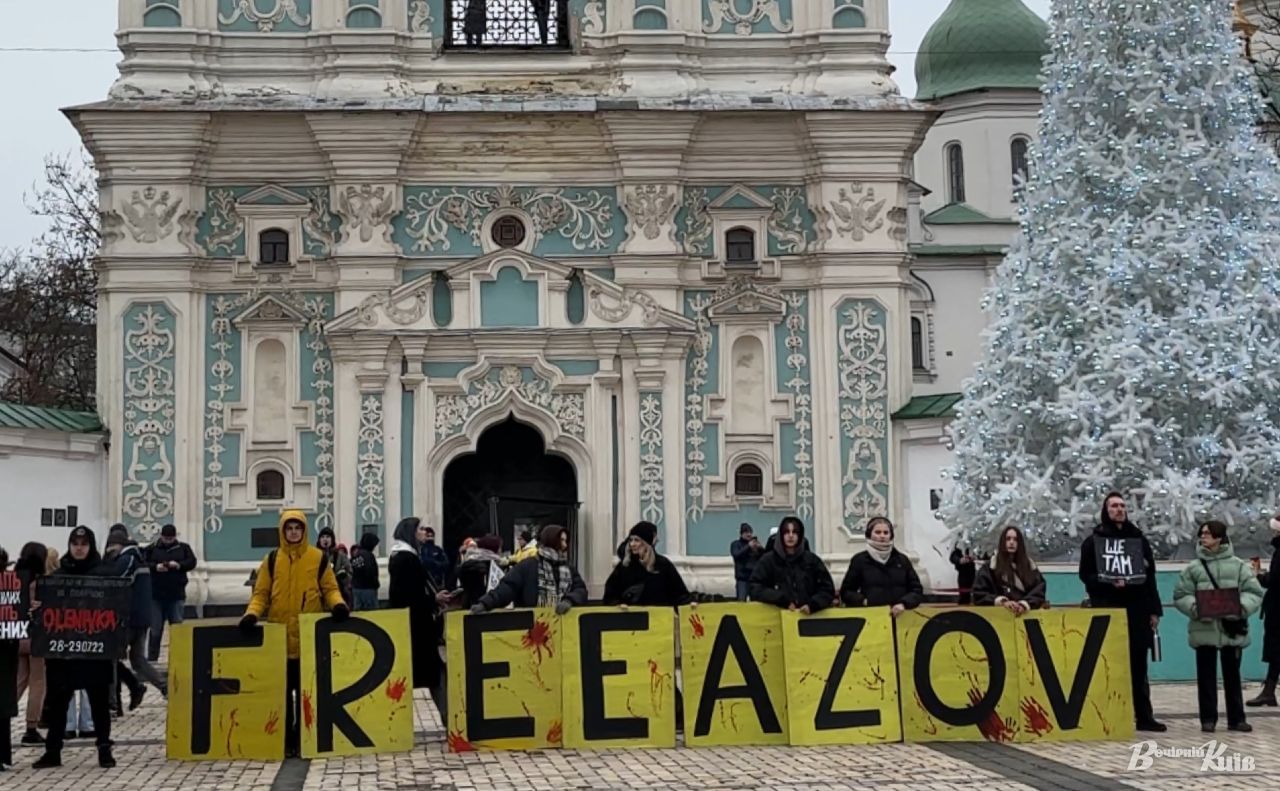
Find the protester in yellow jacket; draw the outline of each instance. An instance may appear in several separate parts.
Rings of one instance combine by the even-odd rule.
[[[266,557],[259,568],[249,604],[240,622],[240,628],[248,632],[255,630],[260,619],[286,625],[288,653],[287,673],[288,705],[286,709],[286,754],[296,756],[299,749],[300,644],[298,619],[300,614],[329,612],[336,620],[344,620],[351,614],[342,596],[327,554],[307,541],[307,518],[301,510],[285,510],[279,517],[279,547]]]

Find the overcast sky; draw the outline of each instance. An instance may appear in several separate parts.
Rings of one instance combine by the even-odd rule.
[[[117,3],[112,0],[48,0],[36,4],[5,0],[6,20],[0,28],[0,72],[6,76],[0,83],[0,107],[6,108],[0,126],[0,247],[22,246],[44,229],[42,220],[30,216],[23,204],[23,196],[40,177],[43,157],[49,153],[79,153],[78,136],[58,109],[104,98],[115,77],[119,53],[114,51]],[[951,0],[890,0],[892,41],[890,58],[899,70],[896,77],[905,96],[915,94],[914,58],[922,36]],[[1037,12],[1047,17],[1050,0],[1024,0]],[[50,24],[49,13],[56,13],[57,24]],[[64,51],[73,49],[106,50],[82,52]],[[45,49],[64,50],[51,52],[31,51]]]

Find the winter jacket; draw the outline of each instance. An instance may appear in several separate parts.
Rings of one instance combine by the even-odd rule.
[[[439,546],[433,543],[426,543],[419,548],[420,560],[435,585],[439,588],[443,588],[446,584],[450,570],[450,563],[447,552]]]
[[[923,588],[916,571],[907,557],[894,548],[890,552],[887,562],[882,564],[867,551],[856,554],[851,560],[840,589],[841,600],[848,606],[862,606],[881,607],[901,604],[908,609],[913,609],[923,603]]]
[[[196,567],[197,560],[190,546],[178,540],[168,546],[158,540],[148,548],[147,562],[152,572],[152,599],[161,602],[171,602],[185,599],[185,592],[188,581],[188,573]],[[178,570],[157,571],[157,567],[170,561],[178,563]]]
[[[334,574],[323,551],[306,543],[305,538],[295,545],[285,542],[283,529],[286,521],[298,521],[306,525],[306,515],[300,510],[286,510],[281,513],[278,526],[280,546],[260,563],[247,613],[272,623],[284,623],[287,628],[288,657],[295,660],[300,654],[298,616],[305,613],[325,613],[340,605],[345,605]],[[272,553],[275,558],[275,568],[269,568]]]
[[[110,547],[105,565],[112,570],[111,575],[132,579],[130,603],[129,626],[134,629],[148,628],[152,621],[152,610],[153,590],[151,578],[150,567],[141,547],[135,541],[130,541],[117,551],[114,546]]]
[[[377,591],[380,587],[380,572],[377,558],[374,552],[379,543],[378,535],[367,533],[361,537],[360,544],[352,550],[350,561],[352,569],[352,587],[357,590],[372,590]]]
[[[1046,580],[1033,563],[1030,579],[1016,581],[1022,586],[996,576],[996,561],[993,557],[977,572],[973,587],[973,604],[980,606],[996,606],[1004,604],[997,599],[1007,599],[1020,602],[1032,609],[1042,608],[1046,601]]]
[[[441,667],[439,648],[442,625],[438,617],[439,607],[435,597],[435,588],[423,566],[416,542],[416,532],[419,522],[416,518],[406,518],[394,530],[388,565],[390,581],[388,599],[391,609],[408,609],[411,637],[413,672],[413,684],[415,688],[431,688],[438,685]]]
[[[1188,635],[1190,647],[1247,647],[1252,642],[1249,634],[1234,636],[1228,635],[1223,627],[1223,619],[1202,619],[1198,616],[1196,604],[1196,590],[1214,590],[1210,575],[1222,589],[1238,589],[1245,620],[1261,607],[1264,594],[1263,588],[1247,562],[1236,557],[1229,542],[1223,541],[1217,549],[1211,551],[1202,546],[1197,547],[1197,560],[1189,563],[1183,570],[1174,588],[1174,602],[1177,609],[1189,618]]]
[[[679,572],[667,557],[655,554],[653,571],[646,570],[638,558],[632,554],[623,562],[616,565],[605,583],[603,603],[607,605],[625,604],[635,606],[654,606],[677,607],[690,603],[691,596]]]
[[[1257,578],[1266,591],[1262,607],[1264,630],[1262,657],[1265,663],[1280,663],[1280,536],[1276,536],[1271,543],[1274,551],[1271,557],[1269,570]]]
[[[766,553],[759,559],[751,577],[749,594],[752,601],[770,604],[786,609],[793,604],[798,608],[808,605],[811,614],[832,606],[835,597],[834,584],[829,571],[820,558],[808,550],[802,534],[801,542],[795,553],[786,554],[781,540],[776,541],[772,551]]]
[[[116,662],[112,660],[97,660],[63,659],[49,657],[45,659],[46,677],[46,694],[53,690],[85,690],[96,687],[106,689],[113,685]],[[76,528],[68,539],[67,551],[62,555],[57,568],[51,576],[95,576],[114,577],[119,576],[119,566],[114,562],[104,561],[97,548],[96,538],[91,530],[86,530],[90,546],[86,559],[76,560],[70,553],[70,540],[81,528]]]
[[[513,553],[507,560],[508,566],[514,566],[525,560],[536,556],[538,546],[536,540],[531,540],[522,548]]]
[[[762,547],[759,551],[752,548],[750,543],[742,539],[737,539],[731,543],[730,551],[734,564],[735,581],[749,581],[760,558],[764,551]]]
[[[465,553],[457,571],[457,583],[463,592],[463,600],[458,602],[459,606],[469,606],[479,601],[489,590],[489,583],[492,565],[496,563],[500,567],[502,562],[500,556],[493,551],[477,547],[471,547]]]
[[[508,571],[496,588],[483,596],[479,602],[489,610],[502,608],[510,604],[522,608],[538,607],[539,564],[551,562],[539,555],[522,562]],[[588,599],[586,587],[576,568],[570,565],[571,583],[568,590],[560,592],[560,598],[566,599],[575,606],[584,606]]]

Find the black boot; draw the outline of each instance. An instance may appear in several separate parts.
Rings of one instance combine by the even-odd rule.
[[[110,745],[98,746],[98,762],[100,767],[105,768],[115,768],[117,764],[112,754],[112,749]]]
[[[45,740],[36,729],[28,728],[21,739],[21,744],[26,745],[41,745],[45,743]]]
[[[1246,706],[1255,707],[1267,706],[1272,707],[1277,707],[1276,686],[1276,682],[1265,682],[1261,691],[1258,696],[1246,702]]]
[[[62,766],[60,754],[46,752],[42,757],[33,764],[34,769],[56,768]]]
[[[135,710],[141,705],[146,689],[145,685],[139,684],[138,686],[130,690],[130,699],[128,709],[131,712]]]

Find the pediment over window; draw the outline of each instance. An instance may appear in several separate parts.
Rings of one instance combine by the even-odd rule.
[[[295,308],[273,295],[264,295],[252,303],[232,319],[234,325],[240,327],[251,325],[278,324],[301,325],[306,323],[307,318]]]
[[[781,319],[786,313],[786,300],[775,288],[758,283],[750,278],[737,278],[727,284],[712,295],[712,302],[707,308],[708,316],[713,319],[724,319],[745,317],[756,318],[764,317]]]

